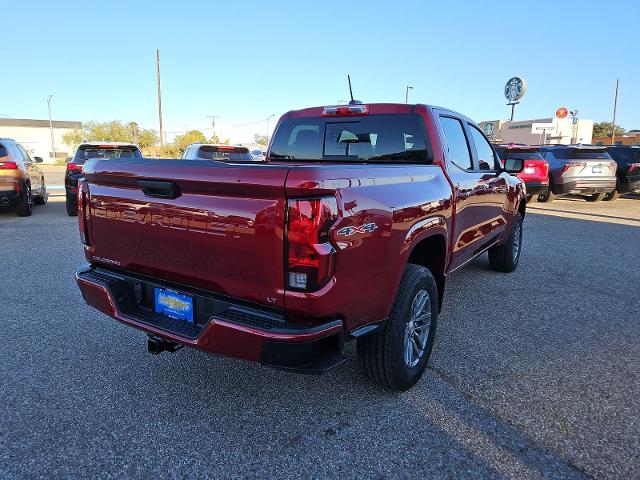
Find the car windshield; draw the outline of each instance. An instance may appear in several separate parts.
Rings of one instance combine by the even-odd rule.
[[[525,151],[514,149],[503,149],[497,148],[498,155],[502,159],[516,159],[531,160],[535,159],[540,160],[544,160],[541,154],[537,150]]]
[[[431,163],[432,159],[431,148],[424,135],[424,126],[420,117],[414,114],[391,114],[350,117],[322,117],[290,118],[283,121],[275,132],[270,152],[270,160],[284,159],[289,160],[314,161],[383,162]]]
[[[603,149],[594,149],[572,148],[566,149],[553,149],[552,151],[555,157],[559,159],[575,159],[582,160],[611,159],[607,152]]]
[[[640,148],[613,148],[608,150],[608,152],[617,162],[626,164],[631,163],[635,163],[640,162]]]
[[[253,161],[253,158],[246,147],[226,147],[204,146],[199,148],[197,157],[201,159],[224,161]]]
[[[106,159],[121,158],[142,158],[142,155],[138,148],[134,146],[111,146],[105,145],[103,146],[88,146],[79,148],[74,161],[85,161],[94,158]]]

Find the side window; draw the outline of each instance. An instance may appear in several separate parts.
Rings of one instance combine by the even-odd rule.
[[[469,125],[472,137],[475,145],[478,158],[478,169],[481,171],[491,171],[496,170],[496,164],[494,152],[491,146],[481,132],[472,124]]]
[[[448,149],[449,158],[455,165],[464,170],[472,170],[472,162],[468,144],[461,122],[459,120],[449,117],[440,117],[442,126],[444,131]]]
[[[14,152],[18,161],[25,163],[28,161],[27,158],[26,154],[20,145],[14,143],[13,148]]]
[[[190,159],[192,158],[191,155],[193,148],[194,147],[189,147],[185,152],[183,155],[183,159]]]

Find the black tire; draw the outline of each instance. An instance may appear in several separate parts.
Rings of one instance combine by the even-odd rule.
[[[32,215],[33,205],[33,201],[30,184],[26,183],[24,187],[24,193],[20,202],[16,207],[16,214],[20,217],[27,217]]]
[[[419,381],[428,363],[435,337],[438,315],[438,292],[435,280],[431,272],[427,268],[409,263],[405,268],[391,312],[383,330],[357,339],[358,361],[361,369],[370,380],[384,389],[392,391],[406,391]],[[430,322],[421,322],[424,342],[423,348],[411,349],[412,355],[419,351],[410,363],[405,358],[405,345],[415,339],[414,335],[420,335],[414,327],[412,311],[425,297],[424,291],[428,297],[418,318],[425,318],[429,314]]]
[[[511,232],[507,240],[504,244],[495,246],[489,249],[488,253],[489,257],[489,263],[491,268],[496,271],[509,273],[514,271],[518,265],[522,247],[523,220],[522,215],[518,212],[515,217]]]
[[[617,200],[620,196],[620,194],[617,190],[613,190],[612,192],[607,193],[603,199],[605,201],[613,201]]]
[[[48,193],[46,189],[46,186],[44,182],[44,178],[42,179],[42,183],[41,194],[39,195],[34,197],[34,203],[37,205],[44,205],[47,203],[48,199]]]
[[[553,201],[558,197],[553,193],[551,183],[549,185],[548,191],[543,194],[539,194],[537,198],[537,201],[543,203],[549,203]]]
[[[76,201],[75,201],[67,195],[66,198],[66,210],[68,215],[71,216],[77,216],[78,214],[77,209],[77,205]]]
[[[606,194],[604,193],[597,193],[599,194],[587,195],[583,198],[589,202],[598,202],[604,199]]]

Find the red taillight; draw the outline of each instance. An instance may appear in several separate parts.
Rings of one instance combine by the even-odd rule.
[[[361,104],[353,104],[355,105],[350,105],[328,106],[324,107],[322,116],[347,116],[368,115],[368,106]]]
[[[628,172],[630,173],[635,169],[640,169],[640,163],[631,163],[630,165],[629,163],[629,168]]]
[[[91,245],[90,238],[90,231],[89,227],[90,219],[90,215],[89,194],[87,185],[85,181],[80,181],[78,187],[77,206],[78,220],[78,224],[81,240],[83,244],[88,246]]]
[[[13,170],[18,169],[18,166],[16,162],[10,161],[2,161],[4,162],[0,162],[0,170]]]
[[[585,166],[588,164],[585,162],[568,162],[563,165],[562,173],[566,172],[569,168],[576,166]]]
[[[68,163],[67,162],[66,167],[67,172],[82,172],[83,168],[82,164]]]
[[[337,201],[332,196],[318,199],[293,199],[288,201],[287,263],[286,280],[289,288],[298,290],[313,291],[319,289],[329,281],[333,273],[335,251],[329,240],[329,229],[338,217]]]

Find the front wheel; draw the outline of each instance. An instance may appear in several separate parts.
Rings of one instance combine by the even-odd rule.
[[[504,244],[495,246],[489,249],[488,253],[490,266],[493,270],[507,273],[512,272],[517,268],[521,252],[523,228],[523,216],[517,211],[514,221],[511,232],[507,240]]]
[[[588,202],[598,202],[604,199],[606,194],[604,193],[600,193],[598,194],[588,195],[584,197]]]
[[[420,380],[429,360],[434,341],[438,315],[438,292],[435,280],[431,272],[427,268],[409,263],[405,268],[392,310],[383,330],[357,339],[357,351],[360,368],[370,380],[386,390],[395,391],[407,391]]]
[[[620,194],[617,190],[613,190],[612,192],[607,193],[603,199],[605,201],[613,201],[617,200],[620,196]]]

